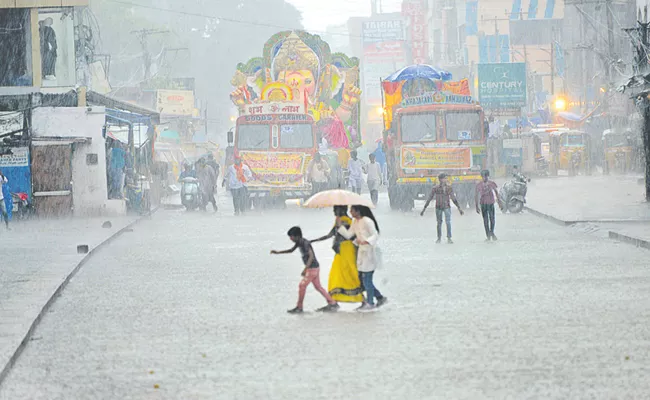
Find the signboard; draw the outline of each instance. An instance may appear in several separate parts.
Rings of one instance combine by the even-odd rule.
[[[472,152],[471,148],[430,148],[408,147],[402,147],[401,152],[401,165],[403,169],[429,169],[433,170],[438,169],[444,170],[449,169],[468,169],[472,167]]]
[[[402,101],[401,106],[404,107],[409,107],[434,104],[472,104],[473,100],[471,96],[458,95],[441,92],[431,92],[422,95],[406,98]]]
[[[521,166],[523,161],[523,148],[504,148],[501,153],[501,163],[504,165]]]
[[[363,48],[362,77],[364,81],[364,97],[367,104],[381,105],[381,89],[380,80],[384,78],[406,63],[406,52],[404,39],[405,25],[403,19],[369,19],[362,22],[362,44]]]
[[[523,143],[522,139],[504,139],[503,142],[503,148],[506,149],[519,149],[523,148]]]
[[[0,169],[9,182],[5,185],[9,188],[9,192],[20,193],[26,193],[31,197],[31,175],[29,159],[29,147],[18,147],[16,148],[9,148],[12,154],[8,154],[0,156]]]
[[[242,151],[239,153],[244,163],[249,166],[253,174],[253,179],[248,183],[249,187],[262,186],[293,187],[300,187],[304,186],[304,174],[307,158],[307,153],[267,152]]]
[[[289,102],[283,103],[266,103],[245,105],[240,108],[240,115],[256,115],[279,114],[301,114],[306,115],[304,105],[300,103],[293,103]]]
[[[493,109],[519,109],[526,106],[527,96],[526,73],[526,67],[525,63],[491,63],[487,64],[478,64],[478,89],[479,101],[484,108]]]
[[[158,90],[157,93],[156,110],[162,115],[188,116],[192,116],[195,108],[194,99],[194,91],[176,90]]]
[[[408,19],[409,35],[409,42],[411,46],[411,64],[428,64],[428,43],[429,39],[428,34],[428,23],[427,0],[404,0],[402,4],[402,14]]]

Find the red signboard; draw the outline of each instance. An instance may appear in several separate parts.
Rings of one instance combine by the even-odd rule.
[[[404,0],[402,4],[402,13],[407,20],[409,32],[409,42],[411,45],[411,62],[414,64],[429,64],[428,49],[428,34],[427,11],[427,0]]]

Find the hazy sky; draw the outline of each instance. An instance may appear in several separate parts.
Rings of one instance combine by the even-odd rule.
[[[370,0],[286,0],[295,5],[303,14],[303,25],[308,30],[315,30],[324,31],[328,25],[338,24],[346,22],[349,17],[354,16],[365,16],[370,14]],[[388,12],[399,11],[402,0],[382,0],[383,11]]]

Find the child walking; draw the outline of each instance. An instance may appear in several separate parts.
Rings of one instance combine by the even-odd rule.
[[[295,243],[294,247],[288,250],[280,251],[271,250],[271,254],[286,254],[293,253],[296,249],[300,250],[303,262],[305,266],[302,275],[303,277],[299,285],[299,296],[297,304],[295,308],[287,311],[288,313],[295,314],[302,313],[304,299],[307,287],[312,284],[317,291],[327,300],[328,305],[317,311],[331,312],[339,309],[337,302],[333,300],[327,291],[322,287],[319,276],[320,269],[311,242],[303,237],[301,228],[296,226],[290,229],[287,233],[291,241]]]

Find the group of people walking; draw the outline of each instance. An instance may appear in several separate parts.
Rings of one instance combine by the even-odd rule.
[[[196,178],[199,183],[199,187],[201,194],[201,208],[207,211],[207,205],[211,203],[215,213],[218,209],[216,198],[218,181],[221,169],[211,153],[206,158],[202,158],[196,163],[194,167],[190,164],[185,164],[183,172],[180,175],[179,182],[186,178]],[[243,164],[240,157],[235,157],[234,162],[225,172],[222,182],[222,187],[226,187],[232,194],[235,215],[242,215],[248,207],[248,200],[247,183],[252,177],[252,172],[247,165]]]
[[[437,239],[436,243],[441,243],[442,237],[442,231],[443,215],[446,225],[447,237],[448,243],[452,244],[451,203],[453,202],[462,216],[464,212],[456,197],[447,175],[443,173],[438,176],[439,184],[433,188],[420,215],[423,216],[430,203],[435,201],[436,216],[437,222]],[[496,241],[497,238],[494,232],[495,226],[495,203],[498,203],[501,208],[503,208],[498,192],[498,187],[496,183],[489,179],[489,171],[485,170],[481,172],[482,181],[477,184],[475,200],[476,208],[476,212],[483,216],[484,227],[487,239],[485,241]]]
[[[288,254],[300,249],[305,268],[299,286],[299,294],[296,306],[287,312],[294,314],[303,312],[303,303],[307,287],[311,284],[327,300],[327,305],[317,311],[330,312],[339,310],[339,302],[350,303],[361,303],[358,311],[368,311],[385,304],[387,300],[375,285],[373,280],[375,271],[382,263],[381,251],[378,245],[380,230],[376,218],[368,207],[353,204],[350,208],[351,219],[348,215],[348,206],[334,206],[335,224],[328,234],[311,241],[303,237],[302,230],[298,227],[292,227],[287,233],[294,246],[290,249],[282,251],[271,250],[271,254]],[[335,254],[328,281],[328,290],[324,289],[320,281],[320,266],[313,249],[312,243],[327,240],[333,238],[333,250]]]

